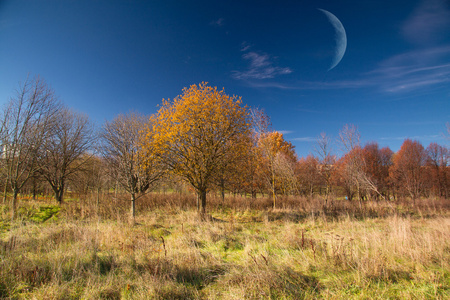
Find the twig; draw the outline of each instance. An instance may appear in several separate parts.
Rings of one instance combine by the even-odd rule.
[[[256,260],[256,259],[253,255],[249,254],[249,255],[255,263],[258,267],[259,265]]]
[[[305,243],[304,234],[304,230],[302,230],[301,241],[301,247],[303,250],[304,246],[304,241]]]
[[[166,258],[167,256],[167,252],[165,244],[165,241],[162,235],[161,237],[164,250],[165,256]]]
[[[315,249],[313,240],[311,238],[310,242],[311,246],[314,256],[314,260],[316,260],[316,249]]]
[[[266,257],[262,254],[260,254],[261,256],[264,260],[266,264],[267,265],[268,265],[268,261]]]

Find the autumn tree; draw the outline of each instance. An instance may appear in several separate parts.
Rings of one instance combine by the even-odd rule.
[[[432,188],[437,196],[448,198],[449,194],[449,185],[448,170],[448,165],[450,161],[450,153],[449,149],[443,146],[436,143],[432,143],[426,148],[427,156],[427,165],[430,169],[431,180]]]
[[[381,180],[379,188],[380,192],[384,194],[387,201],[390,199],[391,186],[390,182],[389,171],[393,163],[393,159],[394,153],[389,147],[384,147],[379,150],[380,168],[380,174]]]
[[[410,196],[415,201],[423,191],[425,179],[423,171],[423,166],[425,165],[427,156],[424,148],[420,142],[409,139],[406,139],[403,143],[399,151],[393,156],[393,164],[390,171],[390,178],[400,191],[404,189],[406,190],[406,194]]]
[[[59,102],[55,96],[53,90],[39,77],[27,78],[23,84],[21,84],[16,94],[5,107],[1,121],[1,139],[2,161],[4,168],[6,181],[5,188],[5,198],[7,186],[11,189],[13,194],[12,203],[12,217],[14,218],[18,195],[19,191],[36,172],[40,170],[41,165],[37,163],[38,154],[47,138],[51,135],[55,124],[55,116],[58,112],[60,107]]]
[[[249,193],[254,200],[258,193],[264,193],[266,186],[266,181],[264,173],[265,166],[263,162],[262,150],[258,147],[258,143],[254,133],[253,132],[250,138],[250,142],[244,156],[242,158],[242,164],[239,165],[238,175],[240,179],[242,184],[242,188],[245,193]]]
[[[356,189],[356,193],[360,201],[371,192],[384,198],[384,196],[379,192],[377,184],[374,177],[368,171],[368,167],[365,154],[368,152],[361,148],[360,143],[360,136],[357,126],[350,124],[346,124],[339,133],[340,142],[343,150],[347,152],[344,156],[342,161],[344,169],[341,168],[341,176],[347,176],[344,181],[354,185]]]
[[[235,192],[244,192],[248,173],[252,171],[253,166],[252,161],[252,144],[251,137],[242,135],[240,139],[236,141],[237,145],[234,145],[235,151],[229,151],[224,157],[217,171],[213,176],[213,182],[219,191],[223,202],[224,201],[225,195],[225,191],[228,190]]]
[[[91,155],[85,155],[91,148],[94,139],[93,128],[87,116],[73,111],[67,108],[62,108],[55,116],[55,123],[50,135],[46,138],[39,152],[38,159],[39,171],[53,189],[56,201],[60,204],[62,204],[67,181],[78,173]]]
[[[335,163],[333,170],[334,170],[333,175],[333,182],[338,186],[342,188],[345,194],[346,198],[351,201],[355,196],[357,194],[357,190],[353,179],[355,179],[351,175],[349,171],[348,165],[350,164],[349,159],[350,155],[344,155],[338,159]]]
[[[99,149],[109,170],[110,176],[119,183],[126,192],[130,194],[131,200],[131,221],[134,222],[136,200],[144,194],[155,183],[163,176],[163,170],[159,162],[154,156],[148,155],[143,155],[140,148],[141,132],[144,128],[152,128],[151,120],[145,117],[135,113],[129,113],[125,115],[119,115],[110,122],[105,122],[100,134],[101,140]]]
[[[391,159],[393,154],[392,150],[387,147],[380,149],[377,142],[372,142],[366,144],[362,150],[362,154],[364,162],[364,169],[365,175],[369,181],[373,184],[376,189],[369,187],[368,192],[373,194],[377,197],[381,196],[382,198],[387,196],[389,187],[389,168],[392,164]]]
[[[296,190],[297,186],[296,177],[294,171],[297,160],[297,157],[295,153],[294,147],[290,142],[285,140],[282,133],[275,131],[262,134],[259,138],[258,145],[262,152],[263,162],[266,166],[266,176],[267,182],[273,196],[273,208],[277,207],[275,202],[277,191],[278,190],[286,191],[287,187],[291,190]]]
[[[296,168],[297,158],[292,159],[290,156],[282,152],[278,152],[275,158],[275,166],[276,174],[278,178],[278,189],[285,195],[298,194],[300,192],[298,178],[296,172]]]
[[[216,175],[222,168],[230,163],[229,159],[235,159],[236,155],[230,155],[240,151],[241,140],[246,138],[249,134],[250,124],[247,108],[242,106],[242,101],[240,97],[227,95],[224,91],[210,86],[204,82],[198,85],[193,85],[189,88],[184,88],[183,93],[172,100],[164,100],[155,118],[155,123],[153,127],[148,129],[143,144],[143,149],[155,153],[171,172],[186,180],[195,190],[198,197],[198,209],[203,215],[206,213],[207,193],[211,188]]]
[[[297,165],[297,174],[303,194],[308,194],[311,198],[314,192],[314,188],[319,186],[322,179],[320,173],[320,166],[319,159],[310,154],[305,158],[300,159]]]
[[[246,174],[246,182],[252,195],[252,198],[256,198],[257,191],[264,194],[267,184],[267,168],[271,169],[266,154],[268,148],[261,147],[261,138],[271,132],[271,124],[269,116],[262,109],[256,108],[250,108],[251,128],[251,147],[249,153],[249,158],[247,162],[247,167],[245,168]],[[274,204],[275,202],[275,194],[272,193]],[[273,159],[271,163],[275,163]]]
[[[254,153],[258,163],[256,170],[258,175],[269,189],[273,200],[273,209],[276,205],[277,191],[282,191],[286,193],[294,191],[298,192],[298,184],[295,172],[297,157],[295,153],[294,146],[289,142],[285,140],[282,133],[272,130],[271,127],[270,119],[264,111],[260,109],[251,109],[253,138],[256,145]]]
[[[362,182],[361,178],[364,172],[364,161],[360,145],[360,135],[357,127],[352,124],[345,124],[339,133],[339,141],[341,148],[341,150],[344,154],[339,161],[338,166],[339,172],[337,172],[339,176],[347,195],[348,199],[351,200],[355,194],[361,199],[361,188]]]

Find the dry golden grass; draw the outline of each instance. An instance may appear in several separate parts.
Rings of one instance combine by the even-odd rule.
[[[212,199],[210,206],[211,220],[200,221],[196,212],[194,199],[185,195],[155,195],[139,202],[136,226],[129,226],[127,201],[108,204],[103,197],[102,207],[97,208],[93,201],[68,200],[58,215],[46,218],[56,211],[45,201],[22,201],[21,218],[9,224],[8,208],[2,208],[3,217],[0,232],[0,298],[23,299],[317,299],[361,299],[446,299],[450,298],[450,218],[442,201],[411,208],[404,203],[391,207],[380,202],[367,203],[363,210],[347,203],[339,203],[323,212],[321,200],[289,199],[280,202],[282,209],[275,210],[265,209],[264,199],[234,198],[231,202],[239,209],[233,209],[219,199]],[[36,216],[37,212],[47,220],[42,222]]]

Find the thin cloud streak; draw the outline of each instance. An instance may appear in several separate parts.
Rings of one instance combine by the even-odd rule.
[[[275,88],[287,90],[312,90],[335,89],[349,88],[351,89],[356,88],[360,88],[372,86],[376,86],[378,84],[369,78],[367,79],[350,80],[334,81],[327,82],[313,81],[298,81],[294,83],[290,84],[286,84],[278,82],[270,81],[261,82],[251,81],[246,81],[246,84],[251,87],[258,88]]]
[[[220,18],[218,19],[211,22],[210,21],[210,25],[221,27],[224,26],[224,20],[225,22],[224,18]]]
[[[251,62],[247,70],[243,72],[239,71],[233,71],[232,77],[239,80],[252,79],[269,79],[281,75],[293,73],[291,69],[287,67],[283,67],[285,68],[275,66],[271,58],[268,54],[259,54],[254,51],[243,54],[242,58]],[[250,48],[247,46],[242,49],[243,52]]]
[[[248,43],[244,41],[244,42],[241,43],[241,47],[240,51],[243,52],[244,52],[250,49],[251,47]]]
[[[276,131],[284,135],[290,134],[295,132],[294,131],[286,130],[278,130]]]
[[[450,46],[446,45],[447,46],[435,47],[424,50],[417,50],[395,56],[385,61],[376,69],[370,73],[381,82],[381,89],[388,92],[410,91],[435,85],[444,84],[450,82],[450,64],[446,63],[443,64],[439,62],[450,60]]]
[[[317,137],[297,137],[299,138],[294,138],[290,140],[301,142],[317,142]]]

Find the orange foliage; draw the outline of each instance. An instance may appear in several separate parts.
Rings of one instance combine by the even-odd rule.
[[[143,142],[143,148],[152,150],[167,166],[173,173],[183,178],[193,186],[197,192],[201,201],[203,213],[205,211],[207,190],[211,188],[214,177],[222,168],[227,168],[232,160],[236,159],[236,153],[241,153],[246,150],[242,143],[250,134],[250,123],[247,108],[242,105],[241,97],[227,95],[224,91],[210,86],[203,82],[198,85],[193,85],[189,88],[184,88],[183,93],[172,100],[164,100],[155,118],[155,124],[148,132]]]
[[[428,181],[429,187],[434,195],[442,197],[448,198],[450,191],[450,170],[448,165],[450,160],[450,150],[447,148],[436,143],[432,143],[426,148],[427,156],[427,165],[429,170],[430,176],[430,180]]]
[[[414,201],[423,192],[425,181],[424,167],[426,160],[426,153],[424,147],[417,141],[413,141],[407,138],[403,143],[399,151],[393,156],[393,164],[390,171],[390,176],[392,181],[399,191],[405,190]]]
[[[319,160],[315,157],[309,154],[306,158],[302,158],[298,161],[297,168],[297,172],[303,194],[309,194],[309,196],[312,196],[314,191],[314,187],[319,186],[322,178],[320,174],[320,167]]]
[[[291,142],[285,140],[282,133],[275,131],[264,134],[259,141],[259,146],[264,149],[266,156],[275,157],[279,153],[281,153],[287,157],[290,161],[295,162],[297,161],[297,157],[295,152],[294,147]]]

